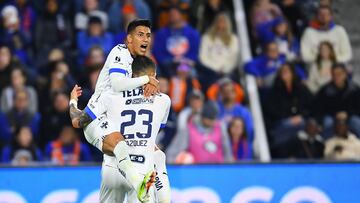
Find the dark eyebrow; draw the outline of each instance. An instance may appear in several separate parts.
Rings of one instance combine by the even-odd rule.
[[[146,34],[144,32],[140,31],[139,30],[138,34]]]

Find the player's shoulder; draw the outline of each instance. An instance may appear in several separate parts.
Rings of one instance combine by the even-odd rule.
[[[170,105],[171,104],[171,100],[169,96],[167,94],[161,93],[157,95],[156,94],[156,99],[160,101],[158,102],[160,102],[166,105]]]
[[[131,55],[126,45],[124,44],[119,44],[115,46],[114,46],[112,50],[111,51],[112,54],[116,54],[118,55],[120,54],[127,57],[131,57]]]

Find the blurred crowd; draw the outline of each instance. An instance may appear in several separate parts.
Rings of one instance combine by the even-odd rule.
[[[82,131],[72,128],[69,116],[69,92],[76,83],[84,89],[78,107],[84,108],[94,89],[98,75],[109,52],[116,45],[125,41],[127,23],[137,18],[151,19],[153,26],[153,43],[148,53],[157,63],[161,92],[168,93],[172,101],[172,107],[167,125],[159,134],[157,142],[160,148],[166,152],[168,163],[222,163],[256,159],[253,148],[254,134],[253,120],[248,107],[248,102],[241,78],[243,71],[238,67],[241,48],[235,29],[232,0],[50,0],[0,0],[0,162],[18,165],[27,165],[41,162],[60,165],[76,165],[80,162],[102,161],[101,153],[85,141]],[[251,5],[248,14],[250,33],[255,58],[243,66],[244,71],[255,76],[258,84],[272,154],[274,158],[301,158],[360,159],[360,88],[351,80],[352,72],[348,63],[352,57],[351,46],[345,29],[333,20],[330,1],[308,1],[282,0],[275,3],[268,0],[244,1]]]
[[[245,65],[244,70],[255,77],[259,89],[272,157],[279,158],[318,159],[322,158],[340,160],[360,160],[360,90],[358,85],[352,81],[353,70],[349,63],[352,58],[352,49],[348,34],[340,22],[335,22],[334,17],[332,1],[328,0],[310,1],[283,0],[274,2],[267,0],[257,0],[250,4],[251,9],[248,14],[252,46],[255,57]]]

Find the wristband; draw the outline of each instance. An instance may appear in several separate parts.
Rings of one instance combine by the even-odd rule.
[[[78,108],[77,105],[78,102],[76,101],[78,100],[72,99],[69,101],[69,106],[71,106],[73,104],[75,108]]]

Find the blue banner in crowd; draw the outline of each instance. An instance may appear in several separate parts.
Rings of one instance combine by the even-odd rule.
[[[346,203],[355,203],[360,202],[360,164],[241,164],[237,165],[204,165],[182,166],[169,166],[168,171],[171,183],[173,203],[256,203],[307,203],[311,202],[320,203],[337,202]],[[100,182],[100,167],[62,167],[57,168],[0,168],[0,203],[62,203],[67,202],[92,203],[97,202]]]

